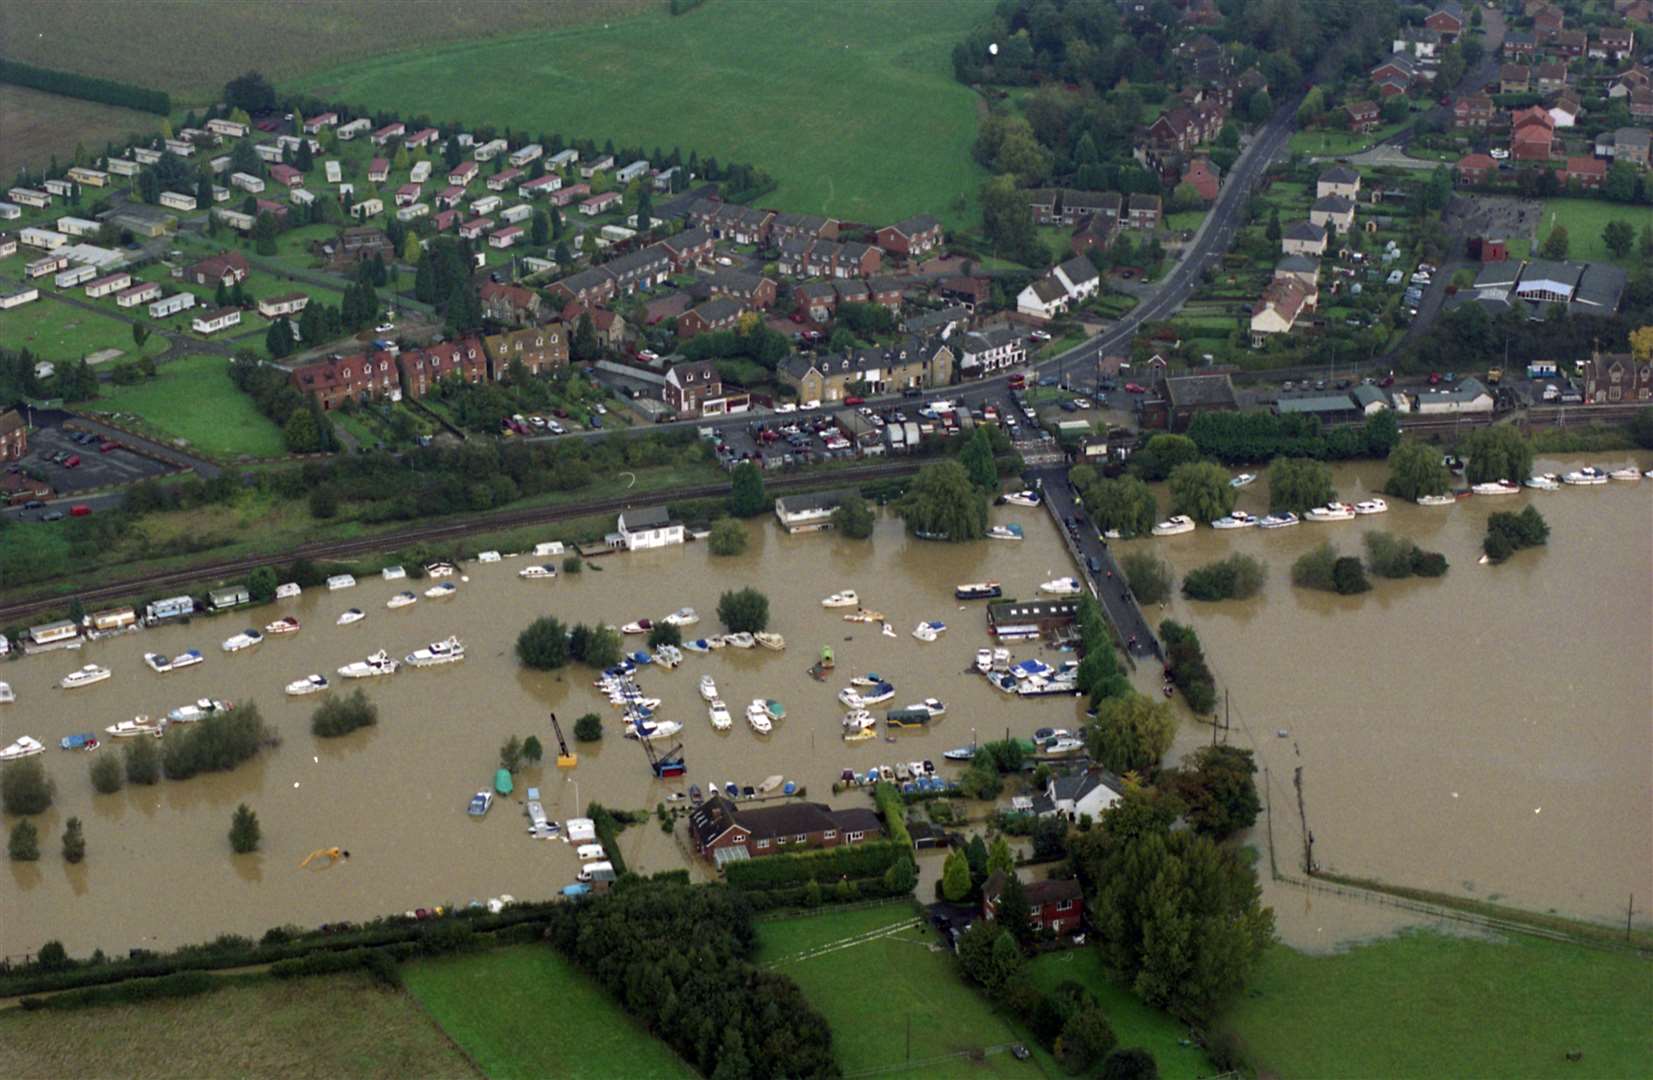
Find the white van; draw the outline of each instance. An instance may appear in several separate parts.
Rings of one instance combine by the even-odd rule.
[[[606,860],[606,853],[600,844],[591,843],[578,846],[576,853],[578,858],[582,863],[594,860]]]
[[[606,871],[613,874],[613,865],[608,861],[589,862],[581,868],[576,879],[581,882],[591,882],[597,871]]]

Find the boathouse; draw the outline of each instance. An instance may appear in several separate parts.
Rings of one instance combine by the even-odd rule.
[[[1076,598],[1025,600],[1010,600],[989,604],[987,608],[988,631],[1001,640],[1020,640],[1059,636],[1076,621],[1079,604]]]
[[[775,501],[775,514],[779,522],[789,533],[810,532],[831,528],[833,514],[839,505],[850,492],[842,490],[777,497]]]

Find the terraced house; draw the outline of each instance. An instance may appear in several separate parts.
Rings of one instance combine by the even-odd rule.
[[[402,390],[410,398],[416,400],[422,397],[442,379],[455,378],[474,384],[489,382],[491,377],[484,347],[474,338],[466,338],[459,341],[434,345],[421,349],[408,350],[393,358],[383,352],[374,354],[374,360],[391,359],[400,370]]]
[[[393,401],[401,400],[400,376],[393,358],[387,352],[368,355],[362,354],[347,358],[336,356],[323,361],[297,367],[291,372],[290,381],[300,393],[315,397],[325,411],[334,409],[347,400],[362,402],[381,397]]]
[[[570,357],[563,323],[550,323],[486,337],[484,344],[495,378],[503,377],[512,363],[521,363],[530,374],[537,375],[544,374],[566,365]]]
[[[893,347],[858,349],[846,353],[817,356],[795,353],[782,363],[779,370],[781,381],[795,390],[801,401],[837,402],[860,391],[879,394],[912,388],[927,389],[949,385],[956,360],[952,348],[938,340],[909,337]]]

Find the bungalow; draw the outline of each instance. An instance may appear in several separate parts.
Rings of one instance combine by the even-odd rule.
[[[1325,196],[1315,200],[1310,209],[1310,224],[1320,225],[1341,234],[1346,234],[1354,227],[1355,213],[1355,203],[1347,198],[1336,196]]]
[[[197,209],[197,200],[195,196],[173,191],[163,191],[159,194],[158,201],[159,205],[171,209],[187,212],[191,212]]]
[[[1477,129],[1487,127],[1491,122],[1496,111],[1496,106],[1491,97],[1484,93],[1477,93],[1457,98],[1453,105],[1454,127],[1460,129]]]
[[[999,326],[988,329],[964,333],[958,337],[956,346],[961,376],[967,378],[985,376],[999,370],[1026,362],[1025,338],[1020,332],[1008,326]]]
[[[1549,113],[1557,129],[1574,127],[1583,112],[1581,103],[1569,92],[1559,96],[1549,108]]]
[[[615,546],[631,551],[681,544],[685,542],[685,532],[683,524],[672,522],[665,506],[657,506],[624,511],[618,516]]]
[[[1361,174],[1350,166],[1338,164],[1324,170],[1317,177],[1316,198],[1335,196],[1350,200],[1357,200],[1361,187]]]
[[[335,355],[329,359],[294,368],[290,376],[290,383],[301,393],[315,398],[323,410],[334,409],[347,400],[365,402],[377,397],[399,402],[402,392],[396,365],[386,352],[371,355],[361,354],[349,357]]]
[[[457,379],[470,384],[482,384],[491,380],[485,351],[475,337],[403,351],[394,357],[388,352],[376,352],[371,358],[374,363],[389,361],[399,370],[401,391],[411,399],[419,400],[442,379]]]
[[[1314,310],[1317,305],[1318,290],[1295,277],[1274,278],[1265,289],[1252,314],[1250,328],[1253,347],[1260,347],[1268,336],[1292,332],[1300,315]]]
[[[205,311],[194,316],[192,320],[192,327],[197,333],[210,334],[239,324],[241,320],[241,309],[233,307],[224,307]]]
[[[614,157],[609,154],[603,154],[582,165],[579,170],[582,179],[590,180],[598,174],[611,170],[614,166]]]
[[[526,231],[521,225],[509,225],[490,234],[488,241],[490,247],[497,249],[507,249],[514,245],[522,236],[526,235]]]
[[[1022,891],[1030,910],[1030,923],[1035,931],[1048,931],[1057,936],[1072,934],[1082,929],[1084,914],[1083,888],[1076,879],[1048,879],[1024,884]],[[998,869],[987,880],[982,887],[982,917],[989,921],[994,919],[1006,886],[1006,872]]]
[[[1457,182],[1462,185],[1476,185],[1486,183],[1496,170],[1497,162],[1487,154],[1473,153],[1462,157],[1455,166]]]
[[[184,278],[194,284],[215,287],[221,283],[227,287],[245,281],[250,271],[248,261],[240,252],[224,251],[216,255],[200,261],[186,268]]]
[[[1100,819],[1102,813],[1121,801],[1125,785],[1118,777],[1101,770],[1088,770],[1083,772],[1052,777],[1047,784],[1043,797],[1035,800],[1035,811],[1041,816],[1058,814],[1075,823],[1085,816],[1094,821]]]
[[[162,286],[155,282],[143,282],[120,291],[114,296],[118,307],[128,308],[147,303],[160,297],[163,291]]]
[[[257,302],[257,309],[260,316],[269,319],[299,314],[307,307],[310,297],[301,291],[260,298]]]
[[[85,294],[92,299],[115,294],[130,288],[132,280],[131,274],[123,270],[96,278],[85,285]]]
[[[863,806],[836,810],[823,804],[791,800],[775,805],[742,809],[715,794],[689,815],[689,831],[697,853],[721,866],[730,861],[798,850],[827,848],[879,839],[885,832],[876,814]]]
[[[538,178],[527,180],[518,186],[518,194],[530,198],[556,191],[562,187],[563,182],[561,177],[555,174],[547,174]]]
[[[404,135],[406,131],[405,125],[400,122],[393,122],[373,132],[370,136],[370,140],[374,145],[383,146]]]
[[[813,532],[831,528],[833,515],[836,509],[852,491],[837,490],[779,497],[775,501],[774,511],[779,524],[790,533]]]
[[[1350,130],[1362,133],[1376,130],[1380,123],[1381,115],[1379,104],[1368,99],[1363,99],[1345,104],[1345,110],[1348,115]]]
[[[465,187],[480,173],[480,166],[474,161],[464,161],[450,169],[446,179],[450,185]]]
[[[181,292],[163,298],[150,303],[147,309],[150,317],[156,319],[169,317],[194,307],[196,300],[195,294],[188,292]]]
[[[695,307],[678,317],[676,331],[679,338],[688,339],[705,332],[732,329],[745,309],[740,303],[724,298],[717,298]]]
[[[532,375],[546,374],[568,364],[569,350],[563,324],[558,321],[488,336],[484,341],[485,351],[492,364],[494,380],[504,378],[512,363],[519,363]]]
[[[942,226],[938,220],[928,214],[920,214],[877,230],[877,246],[888,252],[910,258],[924,255],[941,246],[943,236]]]
[[[619,207],[623,200],[619,193],[610,191],[583,200],[579,205],[578,209],[581,214],[594,217],[608,211]]]

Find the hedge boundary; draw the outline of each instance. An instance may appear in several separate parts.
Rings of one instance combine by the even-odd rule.
[[[171,112],[170,95],[163,91],[149,89],[126,83],[40,67],[11,60],[0,60],[0,83],[15,85],[64,96],[166,116]]]

